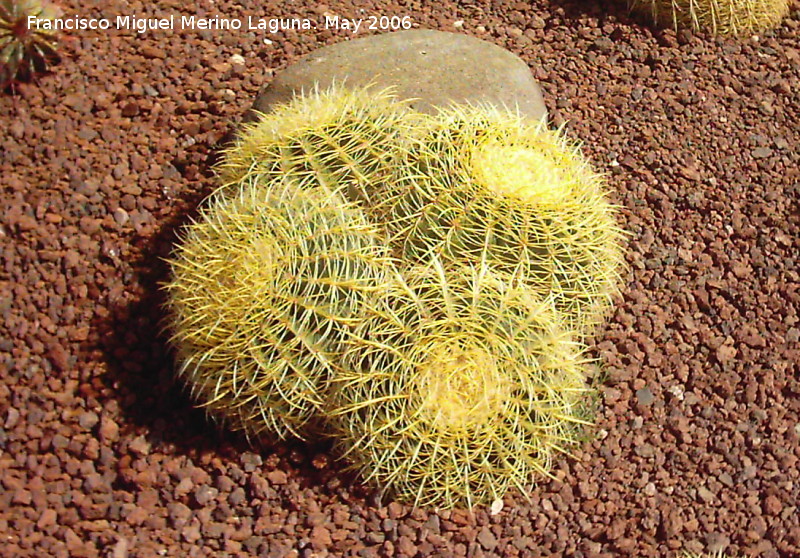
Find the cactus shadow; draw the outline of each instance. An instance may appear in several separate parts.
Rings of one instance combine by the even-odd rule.
[[[202,411],[195,409],[190,400],[174,377],[174,362],[168,347],[168,339],[162,328],[162,309],[166,300],[160,286],[168,278],[168,267],[164,260],[169,254],[183,224],[195,214],[200,203],[208,192],[192,192],[182,207],[160,222],[155,233],[138,246],[141,257],[129,262],[135,274],[129,283],[135,283],[139,289],[132,299],[109,303],[107,316],[98,317],[93,325],[98,335],[99,347],[105,361],[107,373],[103,379],[106,397],[115,399],[128,429],[138,432],[144,431],[153,446],[166,444],[183,453],[194,453],[207,450],[220,443],[219,434],[208,423]]]
[[[249,440],[242,434],[224,430],[208,418],[203,410],[197,408],[175,373],[176,365],[163,324],[166,297],[162,286],[169,278],[169,267],[165,260],[170,254],[184,225],[197,216],[202,202],[213,189],[210,173],[199,191],[186,193],[181,205],[160,221],[155,232],[137,245],[142,256],[129,262],[135,274],[128,281],[128,291],[134,291],[132,299],[109,303],[107,315],[98,316],[91,324],[99,342],[85,350],[101,352],[106,374],[93,380],[101,404],[114,400],[122,417],[121,437],[145,436],[154,452],[169,455],[185,455],[196,461],[210,455],[236,462],[247,452],[259,454],[263,460],[274,455],[280,459],[279,469],[292,473],[301,488],[319,490],[327,499],[358,500],[362,491],[355,475],[349,472],[333,457],[330,440],[298,441]],[[324,469],[313,466],[314,457],[320,455],[330,456]],[[211,168],[222,140],[208,156],[205,168]]]
[[[634,26],[638,29],[648,29],[657,34],[661,31],[648,17],[643,9],[631,10],[626,0],[616,0],[601,3],[591,0],[550,0],[553,8],[561,8],[564,14],[564,18],[573,22],[577,22],[589,17],[597,19],[601,27],[607,23],[614,23],[629,26]]]

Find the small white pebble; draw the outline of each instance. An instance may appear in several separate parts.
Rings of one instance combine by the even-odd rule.
[[[490,511],[490,515],[494,516],[499,514],[502,511],[504,504],[502,499],[498,498],[493,501],[491,505]]]
[[[129,214],[123,208],[119,207],[114,210],[113,215],[114,220],[116,221],[118,225],[123,226],[127,224],[129,220]]]
[[[463,20],[458,20],[453,23],[453,27],[459,29],[463,28],[464,22]]]
[[[683,401],[684,399],[684,391],[682,386],[680,385],[675,385],[669,388],[669,392],[673,394],[678,400]]]
[[[246,61],[244,57],[239,54],[235,54],[230,57],[230,62],[235,65],[245,65]]]

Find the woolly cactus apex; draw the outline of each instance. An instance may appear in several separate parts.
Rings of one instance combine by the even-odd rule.
[[[529,289],[501,279],[486,268],[456,268],[446,271],[436,262],[430,267],[409,269],[382,288],[368,305],[365,319],[356,329],[342,359],[342,371],[334,379],[327,417],[340,451],[368,479],[400,499],[416,504],[448,507],[486,503],[501,497],[510,486],[523,489],[539,474],[548,474],[553,453],[562,452],[577,439],[582,421],[580,409],[586,390],[580,345],[570,339],[552,305],[533,296]]]
[[[677,29],[687,27],[696,30],[704,30],[716,35],[741,35],[760,32],[777,26],[789,12],[790,7],[789,0],[630,0],[631,9],[648,13],[657,24]]]
[[[264,182],[256,175],[249,176],[237,192],[214,196],[198,221],[190,226],[171,260],[173,277],[166,287],[168,294],[169,325],[182,376],[195,399],[215,418],[249,435],[302,436],[324,401],[333,359],[337,357],[345,331],[357,321],[363,297],[381,283],[388,263],[374,228],[365,222],[362,212],[328,191],[299,189],[293,183]]]
[[[376,185],[383,181],[390,170],[398,147],[409,133],[410,117],[405,104],[398,101],[387,90],[377,91],[371,88],[347,89],[333,88],[323,91],[315,90],[277,107],[270,113],[261,115],[260,120],[243,128],[236,143],[225,151],[219,171],[224,182],[235,182],[255,169],[266,176],[289,176],[301,187],[323,187],[335,191],[343,189],[349,199],[358,200],[368,197]]]
[[[616,208],[607,201],[605,181],[589,167],[576,146],[570,143],[561,131],[550,131],[543,125],[530,125],[510,114],[477,107],[455,108],[427,121],[427,131],[411,143],[392,180],[382,190],[372,211],[388,228],[394,247],[410,260],[423,261],[435,253],[446,259],[475,263],[485,254],[490,265],[508,273],[519,268],[531,287],[543,296],[552,295],[559,310],[565,313],[570,326],[587,336],[606,316],[620,284],[620,270],[624,260],[621,244],[623,234],[615,223]]]

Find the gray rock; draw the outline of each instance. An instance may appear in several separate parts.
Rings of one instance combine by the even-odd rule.
[[[637,400],[639,405],[644,406],[648,406],[652,404],[654,400],[654,396],[652,392],[649,387],[645,387],[636,391]]]
[[[547,114],[541,91],[526,63],[515,55],[489,42],[465,35],[431,30],[408,30],[347,41],[322,48],[306,56],[279,73],[259,94],[253,106],[258,112],[269,112],[272,106],[290,101],[296,93],[312,90],[316,86],[323,89],[335,83],[348,87],[371,86],[379,89],[392,86],[400,99],[414,99],[410,106],[422,112],[435,113],[435,107],[445,107],[452,103],[486,103],[514,110],[532,120],[546,119]],[[246,119],[253,119],[255,115],[249,112]]]

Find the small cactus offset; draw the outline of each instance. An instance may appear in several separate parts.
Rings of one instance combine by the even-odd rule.
[[[385,180],[391,169],[398,146],[402,144],[410,129],[410,117],[405,104],[398,101],[386,90],[376,91],[370,88],[345,89],[335,87],[324,91],[315,90],[299,97],[267,114],[262,114],[257,122],[244,126],[236,143],[226,150],[218,170],[223,183],[236,182],[249,173],[256,172],[266,177],[290,177],[301,187],[320,187],[342,192],[352,201],[368,197],[376,186]]]
[[[29,26],[28,17],[35,17],[39,20],[52,20],[58,17],[61,12],[55,5],[45,0],[0,0],[0,91],[19,81],[29,81],[36,75],[46,71],[50,65],[58,60],[56,31],[49,29],[45,29],[43,25],[36,27]]]
[[[707,31],[715,35],[724,35],[733,36],[760,32],[777,26],[789,12],[790,7],[789,0],[630,0],[631,9],[648,14],[657,24],[675,29],[684,28]]]
[[[205,209],[199,221],[191,225],[171,260],[173,277],[166,287],[168,295],[168,325],[180,365],[180,373],[194,397],[208,412],[234,430],[243,430],[250,436],[303,437],[314,425],[346,329],[356,323],[363,297],[381,283],[389,262],[373,227],[366,222],[360,210],[344,202],[338,195],[319,189],[307,190],[279,180],[265,181],[252,174],[233,192],[218,193]]]
[[[605,183],[561,132],[550,131],[542,124],[531,125],[511,114],[478,107],[452,109],[428,120],[427,130],[412,141],[394,175],[376,197],[371,209],[375,220],[386,224],[394,248],[411,261],[425,261],[432,255],[464,262],[477,262],[484,252],[490,265],[510,274],[519,268],[531,287],[543,296],[554,296],[558,310],[565,314],[570,324],[587,336],[604,319],[617,292],[624,258],[621,243],[623,236],[615,221],[616,208],[607,201]]]
[[[580,419],[579,404],[586,394],[581,346],[573,340],[549,302],[540,300],[512,279],[495,275],[486,267],[445,269],[436,261],[430,266],[407,269],[369,300],[364,321],[356,328],[342,359],[342,370],[334,380],[326,417],[342,453],[362,475],[399,499],[419,505],[450,507],[492,502],[513,486],[523,490],[540,474],[547,475],[553,454],[564,451],[577,439]]]

